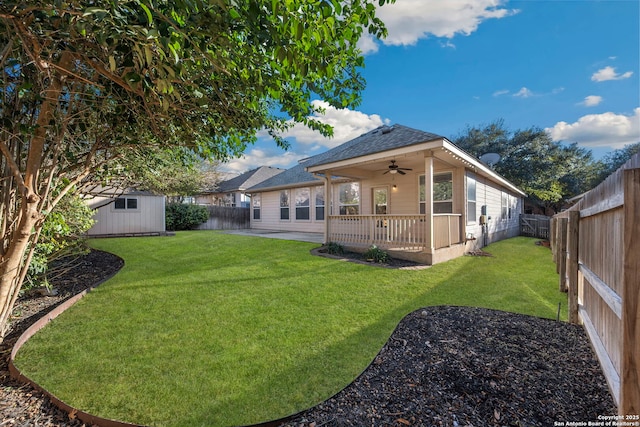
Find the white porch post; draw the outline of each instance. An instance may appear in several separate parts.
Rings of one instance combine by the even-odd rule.
[[[429,152],[425,156],[425,208],[426,220],[427,246],[428,252],[433,253],[434,248],[433,215],[433,158]]]
[[[330,230],[330,216],[332,213],[332,185],[331,174],[329,173],[324,176],[324,181],[325,189],[324,187],[325,209],[325,218],[324,239],[324,243],[327,244],[331,242],[329,242]]]

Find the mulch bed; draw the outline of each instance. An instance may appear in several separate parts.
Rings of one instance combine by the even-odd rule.
[[[475,426],[548,426],[557,421],[596,421],[598,415],[615,415],[616,409],[597,361],[582,328],[561,322],[484,309],[464,307],[428,307],[409,314],[399,325],[371,365],[350,385],[332,398],[288,421],[285,426]],[[73,268],[53,283],[58,292],[57,297],[34,296],[21,299],[17,304],[11,331],[0,348],[0,426],[54,426],[77,427],[85,425],[56,408],[41,394],[10,379],[6,365],[11,347],[19,335],[38,318],[68,297],[81,291],[122,267],[122,261],[116,256],[96,251],[80,259]]]

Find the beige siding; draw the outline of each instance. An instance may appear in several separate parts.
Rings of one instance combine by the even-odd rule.
[[[467,235],[472,234],[477,238],[475,246],[481,247],[486,243],[488,244],[505,238],[517,236],[519,233],[519,215],[522,211],[523,199],[516,194],[483,177],[476,175],[476,221],[467,223],[466,231]],[[487,229],[488,235],[485,243],[482,228],[480,221],[482,206],[487,206]],[[507,197],[507,219],[502,219],[502,200],[503,192]],[[509,207],[511,207],[511,214],[509,218]],[[465,200],[466,198],[466,183],[465,185]]]
[[[315,215],[315,187],[305,187],[310,189],[310,220],[295,220],[295,189],[289,189],[290,193],[290,220],[280,220],[280,191],[272,191],[260,193],[261,197],[261,220],[253,220],[253,209],[251,217],[251,228],[258,229],[285,231],[314,232],[323,233],[325,225],[323,220],[316,220]],[[325,217],[327,214],[325,207]]]
[[[154,233],[165,232],[165,208],[164,197],[159,196],[137,195],[128,195],[122,197],[133,198],[137,199],[138,208],[134,210],[116,210],[112,202],[98,208],[95,212],[94,217],[96,223],[88,232],[90,236],[121,234]],[[92,205],[107,203],[110,200],[107,198],[92,199]]]

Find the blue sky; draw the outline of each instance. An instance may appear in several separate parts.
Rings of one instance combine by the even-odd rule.
[[[468,126],[480,126],[502,118],[509,129],[514,130],[536,126],[547,130],[556,141],[574,142],[593,151],[596,158],[627,144],[640,141],[640,4],[639,0],[567,1],[435,0],[397,0],[395,4],[381,7],[378,13],[388,27],[389,35],[384,41],[361,39],[360,46],[366,54],[363,74],[367,81],[362,104],[351,110],[328,109],[320,119],[334,126],[335,136],[330,140],[298,124],[285,135],[292,146],[288,151],[281,150],[266,136],[262,136],[256,145],[248,147],[244,156],[223,166],[223,170],[241,172],[263,165],[286,168],[295,164],[298,160],[326,150],[383,124],[401,124],[455,139]]]

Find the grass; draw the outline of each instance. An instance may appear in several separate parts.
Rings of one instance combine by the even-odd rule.
[[[558,302],[563,302],[562,318],[566,320],[566,295],[558,292],[557,280],[549,249],[534,245],[535,239],[514,238],[484,248],[496,257],[462,257],[425,270],[401,271],[343,262],[309,255],[313,244],[200,231],[179,233],[175,237],[93,240],[94,248],[115,252],[126,260],[120,273],[94,291],[36,335],[18,352],[17,365],[26,374],[67,403],[99,416],[154,426],[222,426],[250,424],[281,417],[317,404],[347,385],[370,363],[404,315],[420,307],[442,304],[485,307],[555,319]]]

